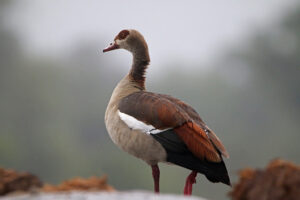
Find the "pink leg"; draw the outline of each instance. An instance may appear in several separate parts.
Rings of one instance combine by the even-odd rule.
[[[192,193],[192,186],[195,182],[196,184],[196,181],[197,171],[192,171],[188,177],[187,176],[186,183],[184,189],[184,195],[186,195],[190,196]]]
[[[159,183],[160,171],[158,166],[157,164],[155,165],[151,165],[152,169],[152,173],[154,181],[154,189],[155,193],[159,193]]]

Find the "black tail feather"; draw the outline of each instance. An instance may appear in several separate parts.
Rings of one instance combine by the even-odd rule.
[[[229,178],[227,170],[223,160],[219,163],[209,162],[205,160],[202,160],[194,156],[192,153],[188,152],[181,154],[169,152],[167,152],[167,161],[183,167],[191,170],[195,170],[200,173],[204,174],[208,180],[214,183],[220,182],[225,184],[231,186],[230,178]]]
[[[191,170],[195,170],[200,173],[204,174],[208,180],[215,183],[217,182],[221,182],[228,185],[231,185],[227,170],[223,160],[220,162],[210,162],[206,160],[199,159],[190,152],[184,142],[178,137],[176,133],[173,132],[173,128],[158,134],[151,135],[154,139],[158,141],[165,149],[167,153],[167,161]]]

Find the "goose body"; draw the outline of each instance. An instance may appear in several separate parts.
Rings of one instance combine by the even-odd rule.
[[[105,117],[105,123],[109,134],[113,142],[119,147],[123,150],[134,156],[143,160],[150,165],[155,165],[159,162],[166,161],[166,152],[162,146],[152,137],[144,133],[142,130],[129,127],[124,120],[121,119],[122,114],[120,112],[119,107],[120,101],[130,94],[141,91],[136,86],[136,84],[132,83],[128,75],[120,81],[114,90],[106,110]]]
[[[155,185],[155,192],[159,192],[159,169],[157,164],[160,162],[168,162],[192,170],[192,172],[187,178],[184,190],[184,194],[189,195],[192,193],[192,185],[195,181],[197,173],[202,173],[212,182],[221,182],[230,186],[230,180],[222,156],[228,157],[229,156],[223,145],[219,139],[214,133],[202,120],[196,111],[190,106],[182,101],[171,96],[149,92],[145,88],[145,72],[150,61],[147,45],[142,35],[137,30],[123,30],[115,37],[114,41],[110,46],[103,50],[104,52],[122,48],[130,51],[133,55],[133,63],[130,72],[118,83],[113,92],[105,113],[105,122],[107,130],[113,142],[123,150],[134,156],[143,160],[152,167],[152,172]]]

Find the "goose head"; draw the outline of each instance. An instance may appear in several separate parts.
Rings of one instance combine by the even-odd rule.
[[[107,48],[103,49],[103,52],[106,52],[117,49],[123,49],[127,50],[135,55],[136,54],[139,52],[148,51],[148,47],[146,42],[144,38],[138,31],[131,29],[127,29],[119,32],[119,33],[114,39],[114,40]]]

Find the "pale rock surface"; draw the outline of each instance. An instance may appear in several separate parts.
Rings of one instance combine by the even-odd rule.
[[[188,197],[181,195],[166,194],[162,194],[158,195],[151,192],[141,191],[118,192],[90,192],[72,191],[74,192],[54,193],[44,193],[30,194],[16,195],[12,195],[4,197],[0,197],[0,200],[205,200],[205,199],[193,196],[192,197]]]

